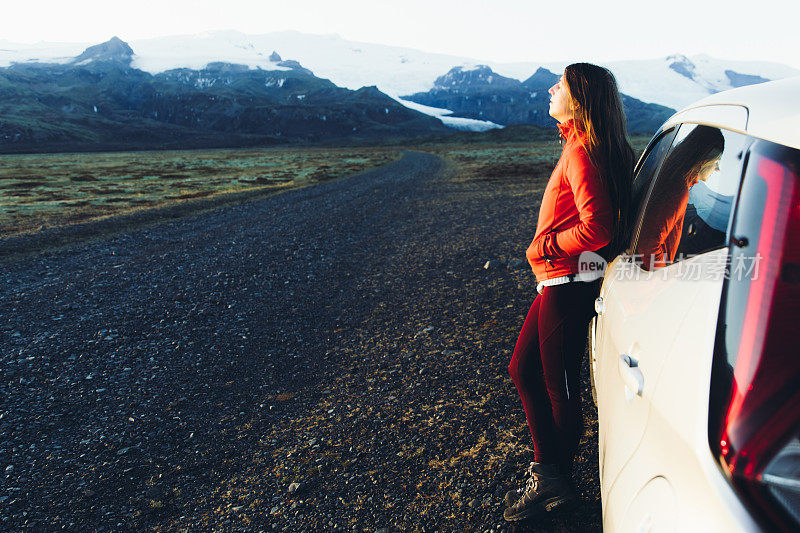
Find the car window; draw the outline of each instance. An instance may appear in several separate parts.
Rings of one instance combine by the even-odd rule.
[[[676,132],[674,128],[666,131],[653,142],[651,142],[642,159],[639,163],[634,177],[632,189],[631,213],[637,217],[631,220],[640,221],[646,197],[653,179],[665,155],[671,145]],[[636,236],[638,232],[638,223],[632,225],[629,240],[630,243],[629,250],[631,249]]]
[[[657,269],[698,254],[724,246],[728,243],[731,215],[741,176],[743,150],[746,142],[746,135],[703,125],[683,124],[675,137],[673,144],[660,169],[647,201],[635,250],[635,256],[645,270]]]

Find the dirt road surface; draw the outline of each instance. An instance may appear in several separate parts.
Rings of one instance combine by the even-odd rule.
[[[521,259],[533,233],[545,175],[523,180],[470,180],[435,155],[408,151],[399,161],[369,172],[5,262],[0,281],[0,529],[207,531],[598,531],[600,527],[596,424],[584,365],[584,415],[586,430],[575,471],[580,499],[569,506],[524,524],[504,524],[502,494],[517,483],[532,454],[523,412],[507,370],[515,339],[534,295],[534,279],[527,266],[507,266]]]

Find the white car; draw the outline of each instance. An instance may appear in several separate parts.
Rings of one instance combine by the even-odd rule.
[[[608,264],[591,330],[591,370],[599,420],[599,462],[604,532],[694,531],[800,531],[800,81],[799,77],[749,86],[712,95],[671,116],[654,137],[636,166],[634,181],[634,215],[628,249]]]

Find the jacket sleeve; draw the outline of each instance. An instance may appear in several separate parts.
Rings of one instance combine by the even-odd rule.
[[[611,240],[612,228],[612,213],[608,192],[597,170],[592,164],[584,150],[581,146],[573,151],[565,167],[566,178],[572,191],[580,222],[572,227],[543,236],[541,246],[542,256],[549,259],[576,256],[585,251],[595,251],[608,244]]]

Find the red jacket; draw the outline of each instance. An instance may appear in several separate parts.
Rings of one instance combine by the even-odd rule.
[[[685,215],[687,209],[691,184],[682,187],[678,183],[678,190],[670,192],[661,188],[653,191],[652,195],[658,194],[659,202],[653,205],[654,209],[648,212],[638,238],[637,253],[641,255],[642,265],[645,270],[650,270],[667,266],[674,261],[681,238]]]
[[[565,142],[561,156],[548,182],[542,199],[535,236],[525,255],[538,281],[578,273],[578,257],[585,251],[596,251],[608,244],[612,234],[612,211],[607,188],[597,169],[591,162],[587,152],[578,137],[585,138],[585,133],[576,129],[572,119],[557,125]]]

